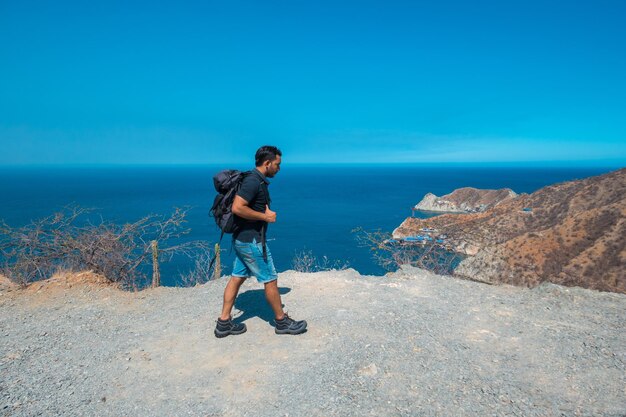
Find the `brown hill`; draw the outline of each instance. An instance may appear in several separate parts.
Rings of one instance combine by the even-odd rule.
[[[428,219],[407,218],[394,233],[394,238],[400,238],[415,234],[422,228],[429,227],[446,234],[456,251],[469,255],[455,271],[455,275],[489,282],[533,286],[545,281],[571,286],[577,286],[607,291],[626,292],[626,167],[603,175],[547,186],[531,194],[521,194],[481,213],[463,214],[446,214]]]

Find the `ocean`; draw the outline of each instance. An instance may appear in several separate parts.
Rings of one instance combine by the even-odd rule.
[[[272,209],[277,212],[277,222],[268,228],[269,245],[278,271],[292,269],[295,255],[309,251],[320,260],[326,255],[330,263],[346,264],[366,275],[383,275],[386,271],[373,260],[369,248],[359,247],[353,228],[390,232],[411,214],[411,209],[428,191],[440,196],[465,186],[491,189],[508,187],[519,193],[530,193],[549,184],[578,179],[609,172],[612,168],[530,168],[414,166],[307,166],[283,164],[281,171],[271,180]],[[187,225],[192,231],[186,238],[214,243],[219,239],[219,232],[208,212],[215,195],[212,182],[212,175],[223,168],[248,169],[252,167],[231,165],[227,166],[71,167],[40,167],[0,168],[0,218],[10,225],[16,227],[61,210],[70,203],[94,210],[106,220],[121,223],[135,221],[149,214],[170,214],[175,207],[189,207]],[[180,275],[189,271],[193,261],[178,257],[162,266],[162,284],[172,286],[181,284]],[[224,236],[222,260],[225,274],[229,272],[233,258],[229,250],[231,237]]]

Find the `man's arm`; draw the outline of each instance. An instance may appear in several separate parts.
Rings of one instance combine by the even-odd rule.
[[[236,195],[233,202],[232,211],[235,215],[248,220],[253,220],[262,221],[270,223],[276,222],[276,213],[270,210],[266,204],[266,210],[264,213],[258,212],[250,208],[247,201],[243,198],[238,195]]]

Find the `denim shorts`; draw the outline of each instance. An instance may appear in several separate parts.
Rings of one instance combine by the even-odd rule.
[[[242,278],[247,278],[254,275],[259,283],[267,283],[275,280],[278,278],[270,251],[266,243],[267,263],[263,258],[263,252],[262,243],[257,243],[255,239],[251,242],[242,242],[235,239],[234,244],[235,259],[233,269],[232,276]]]

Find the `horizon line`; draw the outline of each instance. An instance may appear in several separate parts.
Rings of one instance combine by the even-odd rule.
[[[518,161],[496,162],[492,161],[486,162],[366,162],[293,162],[286,165],[294,167],[314,167],[318,166],[335,167],[413,167],[472,167],[507,168],[511,167],[528,168],[569,168],[608,169],[620,169],[626,167],[626,161],[560,161]],[[40,168],[140,168],[215,167],[234,168],[245,165],[253,165],[253,162],[209,162],[205,163],[44,163],[22,164],[0,164],[0,169]]]

